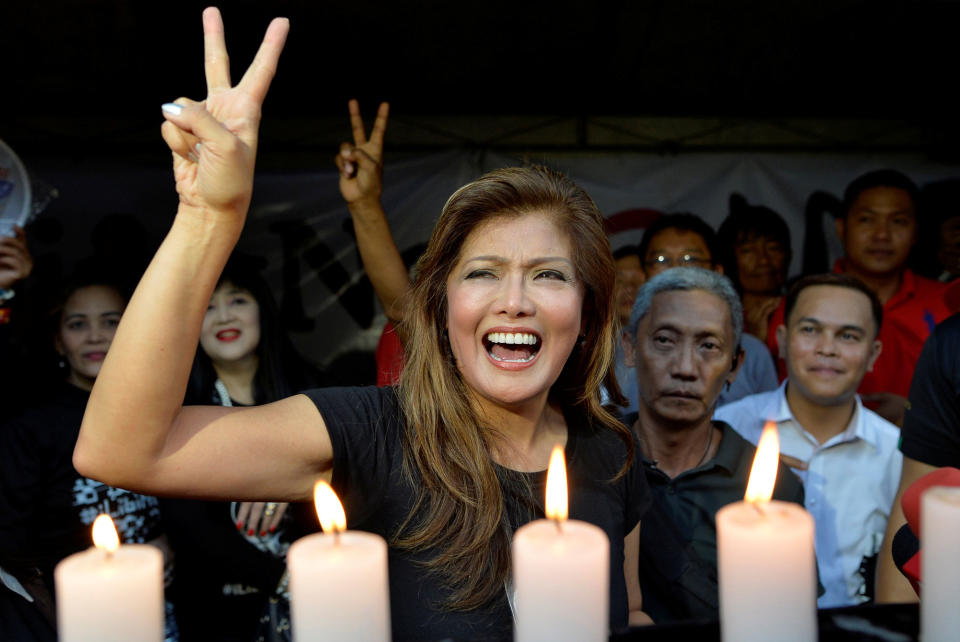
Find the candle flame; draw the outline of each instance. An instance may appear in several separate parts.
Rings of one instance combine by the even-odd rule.
[[[745,501],[749,503],[770,502],[777,475],[779,459],[779,441],[777,428],[775,422],[767,421],[758,443],[745,495]]]
[[[118,534],[112,519],[108,514],[99,514],[95,520],[92,529],[92,535],[94,544],[98,549],[103,550],[109,553],[113,553],[119,546],[119,539]]]
[[[327,533],[336,533],[346,529],[346,520],[344,510],[335,492],[326,481],[320,480],[315,484],[314,495],[315,508],[323,531]]]
[[[564,449],[562,445],[556,444],[552,451],[549,464],[546,483],[546,493],[545,512],[547,518],[560,521],[566,520],[568,515],[567,479],[565,466]]]

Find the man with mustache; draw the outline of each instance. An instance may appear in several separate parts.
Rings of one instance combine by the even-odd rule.
[[[636,367],[640,411],[626,417],[639,439],[644,470],[655,500],[641,528],[640,571],[645,611],[657,622],[717,617],[717,564],[715,514],[720,507],[743,498],[756,449],[727,424],[711,419],[722,388],[735,380],[744,356],[740,345],[743,323],[742,305],[730,281],[719,273],[704,269],[680,267],[663,271],[641,287],[622,341],[628,365]],[[803,491],[798,479],[788,470],[779,471],[774,497],[803,503]]]
[[[766,421],[776,421],[782,454],[804,482],[806,507],[816,522],[816,553],[825,593],[817,600],[820,608],[847,606],[872,601],[876,560],[900,477],[902,456],[897,447],[900,429],[863,406],[855,391],[886,345],[876,339],[883,315],[881,304],[871,289],[850,275],[826,274],[806,277],[792,285],[785,299],[786,324],[777,329],[780,354],[786,364],[788,377],[778,390],[753,395],[718,409],[714,418],[726,421],[751,442],[756,444]]]

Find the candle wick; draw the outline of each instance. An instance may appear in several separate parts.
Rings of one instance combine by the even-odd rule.
[[[761,505],[763,503],[761,502],[750,502],[751,506],[763,517],[767,516],[766,515],[766,512]]]
[[[562,533],[563,532],[562,527],[562,520],[558,518],[554,518],[553,520],[556,526],[558,533]]]
[[[340,529],[336,528],[333,531],[334,542],[334,546],[339,546],[340,544]]]

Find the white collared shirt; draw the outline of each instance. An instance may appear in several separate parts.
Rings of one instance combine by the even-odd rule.
[[[857,604],[866,601],[865,580],[860,571],[862,559],[875,555],[879,550],[901,474],[902,455],[898,449],[899,429],[862,405],[858,395],[851,421],[843,432],[821,444],[796,421],[787,402],[785,381],[777,390],[749,396],[717,409],[714,417],[729,424],[751,443],[757,444],[766,420],[777,422],[781,453],[808,463],[808,470],[794,470],[804,483],[806,508],[816,523],[816,552],[821,581],[826,591],[818,600],[818,607],[825,608]]]

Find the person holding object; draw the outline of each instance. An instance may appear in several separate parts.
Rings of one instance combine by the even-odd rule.
[[[614,631],[644,620],[636,566],[641,516],[651,499],[641,470],[634,463],[635,439],[600,403],[601,386],[616,387],[611,367],[614,342],[614,266],[598,209],[585,193],[565,177],[544,168],[497,170],[455,192],[443,210],[423,259],[404,320],[409,332],[407,364],[398,387],[316,390],[255,408],[182,407],[182,399],[209,298],[242,229],[250,198],[260,110],[289,27],[283,18],[272,22],[252,66],[237,86],[230,87],[220,12],[211,8],[204,12],[208,98],[202,103],[182,99],[164,108],[163,136],[172,150],[180,204],[171,228],[135,292],[90,400],[73,460],[81,471],[122,486],[177,496],[295,501],[309,499],[316,479],[328,479],[344,500],[350,527],[378,532],[390,541],[390,595],[395,639],[490,639],[510,636],[510,537],[517,527],[542,514],[541,493],[550,451],[557,442],[564,444],[571,478],[570,515],[600,526],[610,538],[610,625]]]
[[[121,290],[95,271],[81,273],[61,291],[49,315],[52,344],[58,354],[62,381],[39,387],[43,397],[0,425],[0,451],[5,459],[0,469],[0,565],[5,585],[11,586],[4,574],[12,575],[23,586],[18,609],[25,619],[40,615],[53,624],[54,568],[64,558],[89,547],[92,523],[99,513],[110,513],[125,543],[152,543],[164,552],[168,573],[172,562],[163,529],[157,498],[106,485],[77,472],[70,460],[90,391],[100,371],[127,301]],[[0,639],[39,640],[46,637],[17,630],[17,618],[5,614],[0,620]],[[170,602],[166,604],[166,640],[178,639]]]
[[[29,251],[24,230],[19,227],[13,227],[13,236],[0,235],[0,365],[0,408],[0,421],[14,414],[28,389],[29,382],[25,381],[24,373],[30,370],[27,366],[27,361],[30,357],[26,350],[22,330],[29,324],[23,322],[18,315],[14,322],[14,310],[21,299],[15,298],[16,286],[31,274],[33,267],[33,259]]]

